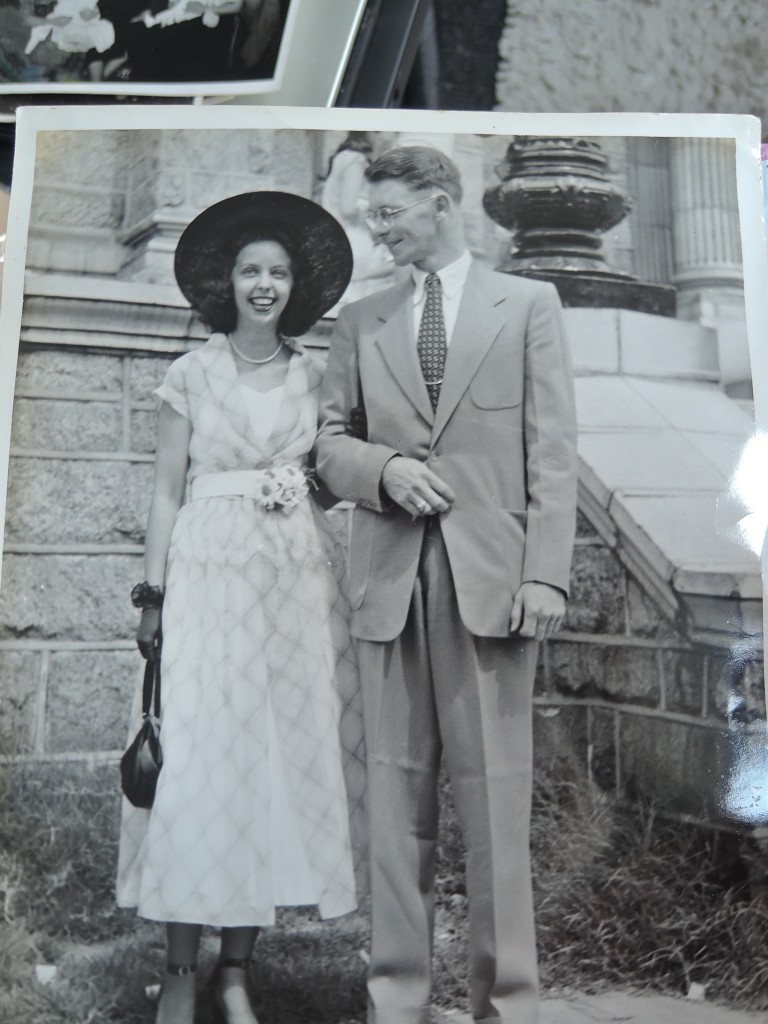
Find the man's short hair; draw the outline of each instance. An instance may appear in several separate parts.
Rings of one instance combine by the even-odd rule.
[[[459,171],[455,164],[442,152],[434,148],[422,146],[397,147],[386,152],[370,164],[365,171],[366,180],[373,183],[386,179],[399,179],[415,189],[425,189],[434,188],[444,191],[457,203],[461,202],[463,193]]]

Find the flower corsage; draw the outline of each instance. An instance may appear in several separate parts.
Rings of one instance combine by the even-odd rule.
[[[287,514],[304,500],[309,492],[309,486],[306,474],[299,468],[291,464],[287,464],[264,470],[261,486],[261,492],[257,503],[267,510],[278,510]]]

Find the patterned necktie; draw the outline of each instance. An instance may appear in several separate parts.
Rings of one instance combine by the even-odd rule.
[[[441,283],[437,273],[430,273],[425,279],[425,300],[418,334],[417,347],[423,376],[434,412],[437,405],[444,372],[447,349],[447,337],[443,312]]]

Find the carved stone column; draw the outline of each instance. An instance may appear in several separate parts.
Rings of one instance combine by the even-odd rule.
[[[744,305],[742,260],[735,172],[734,144],[729,139],[672,139],[670,168],[673,220],[673,279],[678,289],[678,316],[715,328],[718,332],[721,379],[735,394],[748,393],[750,376]]]

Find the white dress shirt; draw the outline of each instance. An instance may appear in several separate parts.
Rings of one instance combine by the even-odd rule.
[[[446,331],[447,346],[450,344],[464,288],[472,260],[470,252],[466,249],[457,260],[436,272],[442,285],[443,313]],[[417,339],[425,300],[425,281],[429,273],[413,266],[412,275],[414,283],[413,302],[414,335]]]

